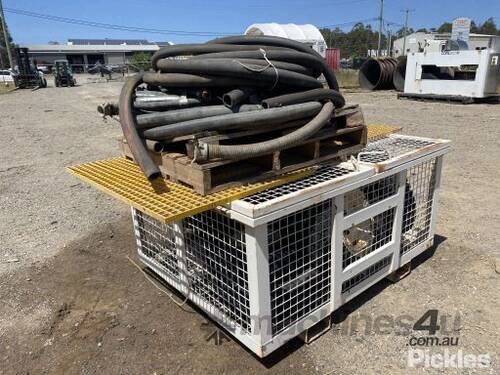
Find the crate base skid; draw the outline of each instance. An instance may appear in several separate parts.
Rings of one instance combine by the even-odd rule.
[[[246,144],[277,137],[293,130],[288,124],[274,126],[272,130],[264,128],[234,132],[227,134],[205,134],[192,137],[180,137],[171,141],[164,152],[158,153],[150,151],[151,156],[164,176],[175,182],[180,182],[192,188],[198,193],[204,195],[223,190],[229,187],[266,180],[292,171],[336,159],[346,158],[360,151],[367,143],[367,130],[361,109],[357,106],[350,106],[337,110],[332,118],[332,126],[326,127],[312,137],[291,148],[240,160],[218,160],[203,162],[193,162],[193,141],[206,143],[229,144]],[[123,139],[119,141],[123,156],[132,159],[132,155],[128,146]]]
[[[469,97],[465,96],[449,95],[423,94],[403,93],[398,93],[398,99],[409,99],[421,101],[433,101],[463,104],[485,103],[492,104],[496,104],[500,103],[500,96],[493,96],[481,98]]]
[[[163,224],[133,208],[133,218],[139,257],[142,262],[203,310],[239,342],[260,357],[265,357],[299,334],[308,342],[328,329],[331,313],[382,279],[409,269],[409,261],[433,245],[442,160],[449,147],[449,141],[396,135],[372,143],[358,155],[358,161],[324,165],[313,175],[232,202],[222,207],[189,217],[171,224]]]

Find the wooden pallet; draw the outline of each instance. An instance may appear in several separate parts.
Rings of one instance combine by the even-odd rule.
[[[237,144],[255,142],[275,137],[294,130],[288,125],[274,127],[272,132],[261,129],[238,131],[227,134],[217,134],[213,133],[176,139],[164,152],[158,153],[150,152],[153,159],[157,164],[162,174],[173,181],[182,183],[191,187],[198,193],[204,195],[219,191],[228,187],[241,185],[274,177],[284,173],[336,159],[345,158],[360,151],[367,144],[367,130],[361,109],[357,106],[350,106],[336,111],[332,122],[334,126],[323,129],[313,137],[292,148],[278,151],[269,154],[242,160],[217,160],[205,162],[193,162],[193,142],[228,144]],[[128,146],[124,140],[120,140],[120,145],[123,155],[128,158],[132,159],[132,155]]]

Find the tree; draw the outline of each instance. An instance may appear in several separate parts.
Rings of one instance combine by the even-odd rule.
[[[448,22],[444,22],[437,30],[438,33],[451,33],[452,29],[452,23]]]
[[[500,35],[500,29],[497,29],[496,22],[495,24],[494,18],[490,17],[483,24],[479,23],[479,24],[472,20],[470,30],[471,33],[476,33],[492,35]],[[442,33],[451,33],[452,29],[452,23],[448,22],[444,22],[437,30],[437,32]]]
[[[0,19],[0,63],[2,68],[6,68],[9,64],[8,55],[7,53],[3,30],[1,26],[2,25],[1,21],[1,17]],[[7,27],[7,35],[9,43],[8,43],[12,54],[13,54],[14,44]]]
[[[483,34],[494,35],[496,35],[498,32],[495,21],[494,20],[492,17],[489,17],[479,28],[479,32]]]
[[[394,38],[402,38],[404,35],[404,27],[402,27],[396,31],[394,35]],[[411,34],[415,32],[413,28],[408,28],[407,33],[407,35]],[[418,30],[416,31],[421,31],[422,29]]]
[[[148,71],[151,67],[151,54],[147,52],[137,52],[133,54],[131,59],[131,63],[136,69],[141,70]]]
[[[372,30],[371,25],[365,25],[362,23],[356,23],[349,32],[345,32],[338,28],[332,29],[324,28],[320,30],[326,42],[328,47],[339,48],[341,52],[342,57],[350,58],[363,57],[367,56],[368,50],[377,48],[378,37],[378,33]],[[387,41],[386,35],[382,35],[382,46],[386,45]]]

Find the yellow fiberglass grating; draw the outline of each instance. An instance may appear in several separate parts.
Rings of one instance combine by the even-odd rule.
[[[315,168],[307,168],[277,177],[273,180],[254,183],[230,188],[204,196],[197,194],[190,187],[161,178],[154,181],[149,181],[134,162],[124,158],[115,158],[72,166],[67,168],[69,172],[95,187],[102,190],[116,198],[125,202],[137,209],[163,222],[168,223],[194,215],[240,198],[248,196],[266,189],[290,182],[314,173]]]
[[[368,141],[371,142],[387,137],[390,134],[398,132],[402,130],[402,128],[397,126],[388,125],[374,124],[369,124],[367,125],[368,131]]]

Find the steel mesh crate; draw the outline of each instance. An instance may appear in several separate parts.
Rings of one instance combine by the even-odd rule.
[[[140,259],[168,282],[205,311],[236,338],[259,356],[265,356],[326,317],[343,304],[399,268],[432,245],[442,158],[448,147],[448,141],[394,135],[373,143],[359,154],[357,161],[323,166],[313,175],[291,183],[273,188],[233,202],[223,207],[190,217],[170,225],[162,224],[133,208],[133,216]]]

